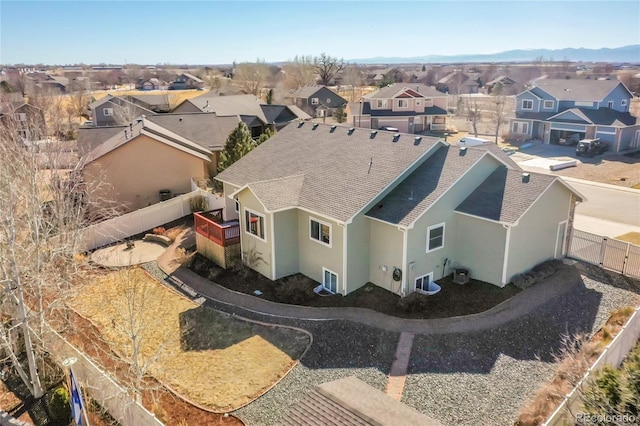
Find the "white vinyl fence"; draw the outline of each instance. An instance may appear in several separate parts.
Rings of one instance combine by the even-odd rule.
[[[84,393],[89,395],[115,419],[123,426],[165,426],[154,415],[141,405],[121,386],[97,366],[87,357],[56,332],[49,328],[43,339],[47,350],[54,355],[59,365],[66,359],[72,357],[77,358],[77,362],[73,365],[73,372],[79,383],[83,387]]]
[[[583,231],[573,229],[568,256],[585,261],[619,273],[628,276],[636,278],[640,278],[640,246],[623,241],[601,236]]]
[[[191,213],[190,200],[195,197],[202,196],[206,197],[209,210],[224,207],[224,200],[216,195],[200,189],[196,189],[193,191],[127,214],[104,221],[88,227],[82,232],[82,249],[87,251],[122,240],[162,225],[185,216]]]
[[[596,371],[607,365],[618,368],[627,355],[638,341],[640,337],[640,307],[638,307],[614,339],[609,344],[576,386],[564,399],[560,405],[542,426],[551,426],[572,425],[576,423],[574,417],[580,413],[581,405],[581,400],[580,396],[583,388],[588,382],[590,376]]]

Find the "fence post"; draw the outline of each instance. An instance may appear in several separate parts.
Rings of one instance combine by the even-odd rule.
[[[623,262],[621,273],[623,275],[625,275],[626,267],[628,263],[629,254],[631,246],[631,243],[627,243],[627,245]]]
[[[601,243],[600,252],[599,265],[602,266],[603,266],[605,258],[606,253],[607,237],[603,237],[603,239]]]

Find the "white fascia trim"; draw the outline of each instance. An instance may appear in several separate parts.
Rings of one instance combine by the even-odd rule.
[[[274,282],[276,279],[276,262],[275,239],[274,218],[274,214],[269,214],[270,220],[270,230],[271,236],[270,234],[271,246],[271,270],[272,276],[271,278]]]
[[[402,275],[401,290],[401,296],[403,297],[408,294],[407,283],[408,269],[407,271],[408,265],[408,230],[405,228],[397,227],[403,234],[402,264],[401,269],[405,271]]]
[[[266,214],[271,213],[273,212],[269,211],[257,195],[251,189],[247,184],[230,194],[228,197],[232,199],[241,192],[246,189],[250,191],[259,202],[262,207],[264,211],[265,212],[260,214]]]
[[[346,224],[343,228],[343,281],[342,279],[343,285],[342,292],[343,296],[347,296],[347,246],[348,242],[347,233],[347,228]]]
[[[514,224],[514,226],[518,226],[521,218],[525,216],[528,212],[544,195],[548,191],[553,187],[556,182],[558,182],[571,192],[575,194],[579,197],[581,197],[581,195],[567,184],[563,182],[560,178],[556,177],[539,195],[527,208],[519,217]]]
[[[204,160],[209,162],[211,161],[209,157],[203,153],[199,152],[196,150],[187,146],[173,142],[154,133],[149,132],[145,130],[141,130],[140,133],[141,134],[172,147],[186,153]],[[206,152],[211,153],[208,149],[202,147],[202,151]]]
[[[320,217],[325,220],[333,221],[339,225],[345,225],[345,222],[329,216],[303,207],[297,206],[289,206],[278,209],[270,210],[269,213],[277,213],[294,209],[300,210],[312,215]]]
[[[501,281],[503,285],[503,286],[507,284],[506,279],[507,281],[506,274],[507,276],[508,262],[509,256],[510,242],[511,226],[505,226],[506,230],[505,245],[505,251],[503,261],[502,279]]]
[[[360,214],[367,209],[369,209],[374,199],[375,200],[383,193],[396,183],[400,175],[403,175],[417,164],[420,162],[424,161],[428,158],[427,154],[431,153],[441,146],[450,146],[440,139],[435,143],[426,151],[415,160],[407,167],[394,179],[390,182],[364,206],[348,219],[345,223],[350,224],[356,216]]]

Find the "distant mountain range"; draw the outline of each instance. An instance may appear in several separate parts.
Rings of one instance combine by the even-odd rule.
[[[352,63],[365,64],[389,64],[412,63],[460,63],[483,62],[529,62],[541,58],[545,60],[561,61],[566,60],[577,62],[601,62],[640,63],[640,44],[613,48],[602,48],[598,49],[576,48],[552,49],[527,49],[513,50],[490,54],[435,55],[430,55],[411,57],[378,57],[348,60]]]

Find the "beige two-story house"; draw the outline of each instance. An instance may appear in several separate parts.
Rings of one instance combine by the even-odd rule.
[[[226,202],[224,222],[239,227],[239,240],[244,261],[261,274],[273,280],[299,272],[319,282],[327,291],[347,294],[370,282],[400,295],[426,290],[431,282],[451,273],[455,267],[468,269],[471,277],[500,286],[509,283],[514,275],[526,271],[544,260],[563,257],[571,228],[574,204],[583,198],[558,177],[524,172],[494,145],[464,148],[454,147],[438,139],[381,131],[300,122],[291,124],[217,176],[223,184]],[[222,234],[208,230],[207,235]]]
[[[447,95],[438,91],[432,87],[421,84],[412,84],[396,83],[366,95],[358,102],[349,103],[347,122],[354,126],[375,129],[388,129],[406,133],[420,133],[426,131],[442,131],[446,130],[447,104]]]

